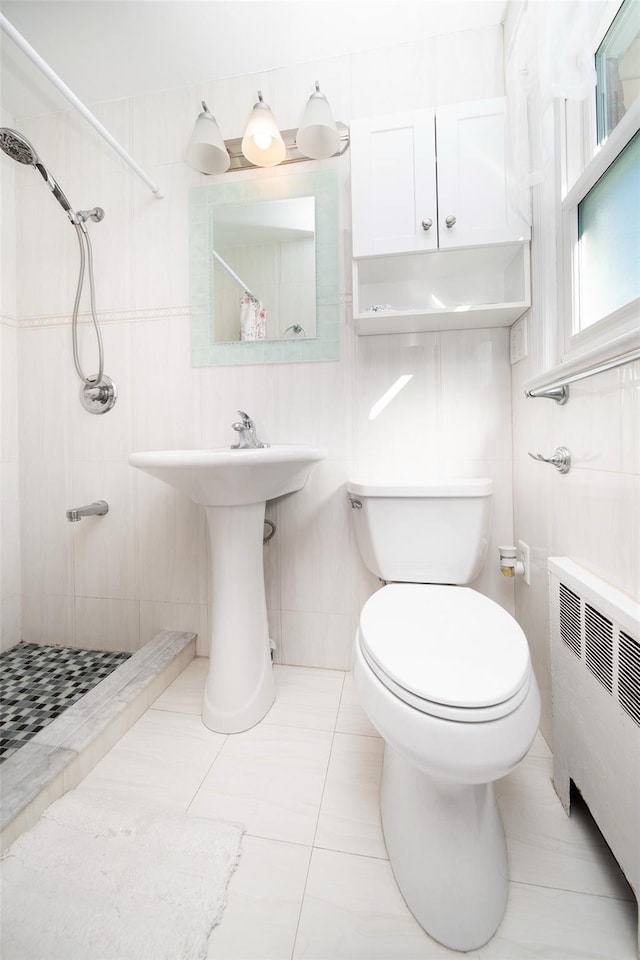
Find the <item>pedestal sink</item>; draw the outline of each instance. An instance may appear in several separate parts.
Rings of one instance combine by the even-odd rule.
[[[263,569],[263,546],[265,502],[303,488],[315,463],[326,458],[327,451],[321,448],[289,445],[275,445],[257,449],[174,450],[133,453],[129,458],[130,464],[172,486],[206,509],[210,544],[209,599],[210,610],[208,646],[210,662],[203,703],[203,723],[211,729],[223,733],[234,733],[248,729],[262,719],[275,699],[275,686],[271,663]]]

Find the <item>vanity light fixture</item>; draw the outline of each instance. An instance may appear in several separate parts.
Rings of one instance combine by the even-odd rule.
[[[269,106],[264,102],[261,91],[258,91],[258,100],[254,105],[246,127],[241,146],[242,152],[246,159],[255,166],[264,167],[272,167],[282,162],[286,156],[286,147]]]
[[[313,159],[326,159],[337,153],[340,143],[340,136],[329,104],[325,95],[320,91],[319,82],[315,80],[315,91],[310,97],[306,106],[301,126],[298,130],[296,138],[296,144],[299,151],[306,157]]]
[[[277,126],[272,112],[259,91],[242,138],[223,140],[215,119],[202,101],[203,112],[198,117],[186,154],[186,162],[194,169],[206,174],[216,174],[254,167],[268,167],[313,159],[319,160],[341,155],[348,149],[350,138],[348,126],[334,120],[329,103],[315,80],[315,91],[309,98],[300,128],[280,131]]]
[[[215,174],[227,172],[231,162],[228,151],[215,118],[208,110],[206,103],[202,101],[203,110],[196,121],[192,135],[186,153],[186,161],[193,169],[206,174]]]

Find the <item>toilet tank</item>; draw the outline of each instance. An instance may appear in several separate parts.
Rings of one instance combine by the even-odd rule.
[[[365,564],[381,580],[396,582],[466,584],[474,580],[480,572],[486,555],[491,524],[492,480],[484,478],[447,480],[416,484],[352,480],[347,485],[358,546]]]

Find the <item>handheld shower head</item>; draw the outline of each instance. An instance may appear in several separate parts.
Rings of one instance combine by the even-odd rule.
[[[34,147],[22,134],[10,128],[0,128],[0,149],[11,158],[22,164],[27,164],[35,166],[38,162],[38,157]]]
[[[25,136],[17,131],[10,128],[0,128],[0,148],[6,155],[20,163],[33,166],[39,172],[66,213],[73,224],[77,223],[78,219],[65,195],[51,174],[40,160],[35,149]]]

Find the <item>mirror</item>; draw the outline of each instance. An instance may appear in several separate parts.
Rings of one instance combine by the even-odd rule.
[[[248,203],[220,203],[213,208],[212,215],[214,269],[213,274],[213,329],[215,342],[249,341],[259,339],[312,338],[316,335],[315,304],[315,198],[311,196],[283,200]]]
[[[316,173],[293,175],[278,174],[192,188],[190,196],[192,360],[193,366],[339,359],[338,206],[337,170],[324,170]]]

